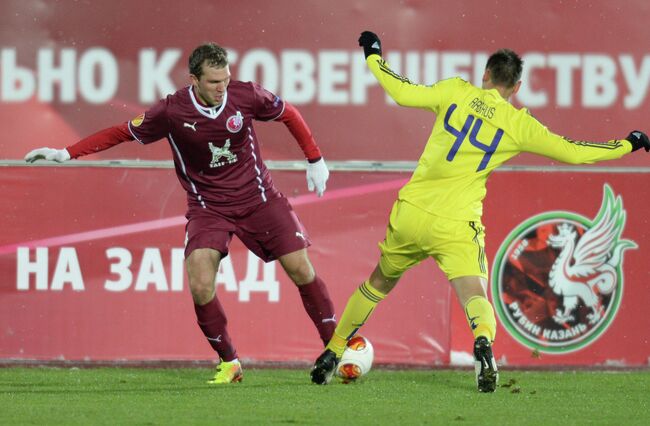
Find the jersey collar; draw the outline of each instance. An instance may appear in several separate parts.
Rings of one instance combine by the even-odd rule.
[[[211,119],[216,119],[224,109],[227,103],[228,92],[226,91],[224,94],[224,98],[222,103],[220,106],[210,107],[206,107],[200,104],[197,100],[193,91],[193,87],[191,84],[188,89],[192,102],[198,112],[207,117]]]

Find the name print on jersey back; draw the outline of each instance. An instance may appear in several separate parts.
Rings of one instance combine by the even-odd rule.
[[[474,110],[478,114],[489,119],[493,118],[496,110],[495,106],[491,106],[477,97],[472,100],[472,101],[469,105],[470,108]]]

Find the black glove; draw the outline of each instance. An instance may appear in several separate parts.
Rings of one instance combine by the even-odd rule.
[[[359,44],[364,50],[364,54],[366,58],[372,54],[382,55],[381,44],[380,40],[376,34],[372,32],[368,31],[363,31],[361,35],[358,40]]]
[[[641,148],[644,148],[646,152],[650,151],[650,142],[648,136],[644,133],[640,131],[636,130],[630,133],[626,138],[632,145],[632,152],[633,152]]]

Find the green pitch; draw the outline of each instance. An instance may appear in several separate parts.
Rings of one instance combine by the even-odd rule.
[[[494,394],[479,394],[473,387],[473,372],[444,370],[414,371],[373,370],[363,381],[352,385],[335,384],[319,386],[310,384],[308,370],[270,369],[246,369],[242,384],[211,386],[204,383],[211,373],[208,369],[143,369],[121,368],[74,369],[64,368],[0,368],[0,425],[25,424],[49,425],[54,424],[136,424],[147,425],[170,424],[224,425],[247,424],[409,425],[413,424],[492,425],[516,424],[535,425],[572,425],[581,424],[650,425],[650,371],[620,372],[539,372],[505,371],[501,373],[501,385]]]

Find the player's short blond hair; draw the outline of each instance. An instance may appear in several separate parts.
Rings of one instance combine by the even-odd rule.
[[[202,68],[204,63],[208,66],[218,68],[225,68],[228,64],[227,51],[222,47],[214,43],[205,43],[195,48],[189,58],[189,69],[190,73],[198,78],[202,75]]]

